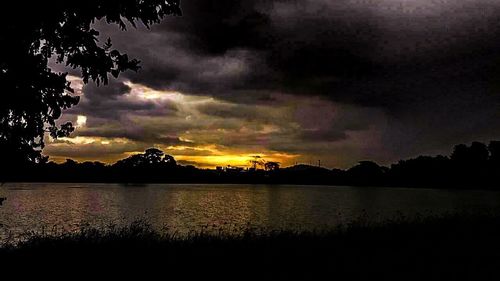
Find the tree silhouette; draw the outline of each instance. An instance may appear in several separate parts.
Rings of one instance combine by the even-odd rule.
[[[156,165],[161,163],[162,161],[162,156],[164,155],[163,151],[160,150],[155,148],[151,148],[146,150],[144,156],[143,156],[145,160],[145,164],[152,165]]]
[[[452,160],[461,163],[465,163],[472,166],[479,164],[485,163],[489,158],[489,153],[488,148],[485,144],[478,142],[474,142],[469,146],[462,144],[456,145],[452,154],[451,157]]]
[[[46,133],[55,138],[69,135],[75,129],[70,122],[59,126],[55,123],[64,110],[78,104],[79,98],[73,92],[67,79],[67,73],[55,73],[49,67],[49,61],[66,64],[70,68],[79,69],[84,82],[92,80],[99,84],[107,84],[109,74],[115,77],[127,70],[139,70],[139,61],[132,59],[113,48],[110,40],[100,44],[97,39],[98,33],[93,24],[100,19],[109,24],[116,24],[125,31],[127,22],[134,26],[140,21],[147,27],[158,22],[167,15],[180,15],[179,0],[95,0],[77,1],[49,0],[28,2],[16,1],[9,3],[9,7],[1,12],[0,21],[2,28],[0,39],[0,82],[3,92],[0,96],[0,154],[12,164],[39,163],[47,160],[41,156]]]
[[[145,161],[147,165],[152,165],[175,166],[176,162],[173,156],[167,155],[162,151],[158,149],[154,148],[150,148],[145,151],[144,157],[146,161]]]
[[[470,158],[472,163],[475,164],[484,164],[489,158],[489,152],[487,147],[484,143],[478,142],[473,142],[469,148],[470,152]]]
[[[152,168],[173,167],[177,165],[175,160],[172,156],[164,154],[164,152],[155,148],[151,148],[146,150],[144,154],[139,154],[133,155],[125,159],[119,161],[113,166],[120,168],[138,168],[136,167],[145,168]]]
[[[455,146],[452,153],[450,157],[451,159],[452,160],[456,162],[467,162],[469,158],[469,151],[467,145],[463,144],[459,144]]]
[[[360,161],[357,165],[351,168],[347,172],[348,176],[351,177],[352,181],[359,184],[371,184],[378,183],[382,178],[386,172],[385,168],[380,166],[376,163],[371,161]]]
[[[257,156],[252,156],[252,160],[249,160],[249,162],[252,166],[253,169],[256,170],[258,166],[263,166],[265,162],[262,158],[261,156],[255,155]]]
[[[500,141],[491,141],[488,146],[488,149],[490,153],[490,160],[494,163],[498,165],[500,162]]]
[[[278,162],[268,161],[270,162],[266,162],[264,165],[266,171],[275,171],[279,170],[280,166],[280,163]]]

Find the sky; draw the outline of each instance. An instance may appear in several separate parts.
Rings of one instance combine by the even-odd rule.
[[[273,1],[215,0],[181,0],[183,16],[167,18],[149,30],[141,26],[124,32],[116,27],[97,22],[101,43],[110,36],[116,48],[141,61],[140,72],[127,72],[104,87],[90,83],[85,86],[79,78],[79,72],[53,64],[54,70],[69,71],[74,92],[82,97],[80,104],[66,112],[60,122],[71,121],[78,127],[71,137],[48,141],[44,153],[57,162],[70,158],[80,161],[100,161],[111,163],[154,146],[175,157],[180,164],[209,168],[228,165],[248,166],[252,156],[260,156],[268,161],[277,161],[286,166],[298,163],[317,164],[319,159],[325,167],[347,168],[362,160],[373,160],[384,165],[419,155],[449,154],[454,144],[500,139],[500,2],[493,0],[280,0]]]

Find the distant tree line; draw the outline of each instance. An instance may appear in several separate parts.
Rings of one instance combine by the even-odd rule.
[[[99,162],[87,162],[79,163],[69,158],[65,163],[58,164],[53,162],[33,163],[22,166],[2,165],[0,176],[1,182],[18,181],[69,182],[106,182],[129,183],[261,183],[284,184],[318,184],[370,186],[432,187],[437,188],[499,188],[500,170],[500,141],[492,141],[487,145],[476,141],[469,145],[460,144],[455,146],[450,156],[420,156],[412,159],[402,160],[388,167],[383,166],[371,161],[362,161],[350,169],[330,169],[302,164],[281,169],[278,162],[267,162],[262,165],[265,169],[251,168],[247,170],[223,169],[200,169],[193,166],[178,165],[175,158],[158,149],[150,148],[143,153],[134,155],[110,165]]]

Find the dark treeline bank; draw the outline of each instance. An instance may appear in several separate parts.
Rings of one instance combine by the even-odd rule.
[[[239,169],[235,168],[201,169],[191,166],[178,165],[173,157],[157,149],[149,149],[143,154],[134,155],[111,165],[95,162],[78,163],[68,159],[65,163],[59,164],[52,162],[18,165],[2,164],[0,181],[5,182],[106,182],[129,183],[261,183],[284,184],[321,184],[367,186],[394,186],[448,188],[499,188],[500,170],[500,141],[492,141],[488,145],[475,141],[471,145],[457,144],[450,156],[420,156],[414,159],[402,160],[388,167],[381,166],[371,161],[362,161],[348,170],[329,169],[307,165],[298,165],[282,168],[272,161],[270,165],[263,165],[264,169]]]

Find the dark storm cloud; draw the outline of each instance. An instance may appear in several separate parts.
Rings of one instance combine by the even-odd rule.
[[[250,106],[234,104],[208,103],[202,105],[197,108],[202,113],[214,117],[229,118],[246,119],[255,120],[259,119],[260,120],[269,118],[269,115],[261,114],[257,108]]]
[[[451,144],[499,137],[500,97],[500,2],[492,0],[460,1],[406,0],[305,0],[285,1],[207,0],[182,0],[183,17],[168,18],[149,32],[143,28],[121,32],[116,27],[98,24],[102,40],[111,37],[116,47],[141,60],[142,69],[137,73],[129,72],[105,88],[86,86],[81,104],[70,112],[87,116],[89,127],[76,133],[88,136],[122,137],[137,141],[156,142],[167,135],[164,144],[182,142],[177,136],[186,131],[199,136],[198,142],[204,144],[220,144],[234,147],[259,145],[277,151],[320,154],[331,153],[346,161],[368,157],[383,161],[391,161],[428,152],[447,153]],[[130,94],[126,80],[162,91],[177,91],[187,96],[214,97],[217,102],[196,105],[196,114],[178,104],[140,99]],[[142,116],[141,122],[129,120],[127,115]],[[110,129],[106,122],[120,122]],[[291,105],[294,110],[277,109]],[[305,102],[309,99],[320,99],[311,103]]]
[[[94,117],[115,119],[120,118],[121,112],[129,110],[143,110],[152,108],[152,104],[137,102],[128,102],[121,98],[130,91],[130,88],[120,81],[114,80],[110,80],[109,84],[105,86],[98,86],[91,82],[82,88],[83,96],[81,96],[81,101],[78,106],[67,112],[84,115],[90,114]]]
[[[148,55],[142,57],[144,68],[140,75],[131,75],[132,80],[154,87],[173,89],[196,94],[211,94],[231,100],[242,100],[250,102],[266,98],[268,92],[273,91],[296,92],[302,94],[320,94],[323,87],[343,76],[364,75],[371,72],[371,60],[363,57],[371,48],[369,41],[373,33],[370,26],[358,21],[346,22],[343,15],[341,18],[331,17],[326,11],[319,15],[298,13],[310,2],[304,4],[287,2],[289,6],[277,7],[269,1],[183,1],[184,18],[169,19],[159,27],[154,28],[151,38],[158,41],[149,46]],[[297,14],[281,15],[276,9],[289,9]]]
[[[83,87],[83,91],[90,104],[98,104],[103,101],[110,100],[115,100],[119,97],[130,92],[131,88],[120,81],[114,80],[110,80],[109,84],[99,86],[93,83],[89,83]]]
[[[152,132],[147,131],[137,126],[133,126],[135,127],[124,129],[123,127],[117,128],[102,127],[88,128],[80,129],[77,134],[78,136],[87,137],[117,138],[124,138],[129,140],[138,142],[155,144],[168,145],[190,145],[189,142],[182,141],[179,137],[171,136],[164,136],[160,134]]]
[[[471,95],[484,94],[491,85],[491,78],[498,76],[500,37],[499,5],[488,1],[470,1],[455,4],[444,1],[440,4],[425,4],[432,1],[405,1],[404,5],[396,1],[279,1],[208,0],[204,1],[183,0],[183,18],[170,18],[147,34],[143,34],[145,40],[132,40],[134,33],[113,34],[116,43],[131,51],[143,61],[143,69],[139,75],[129,74],[131,80],[159,89],[177,90],[193,94],[209,94],[235,101],[252,102],[265,98],[269,92],[281,92],[308,95],[324,95],[336,101],[367,106],[382,107],[391,112],[403,109],[411,104],[443,94],[442,84],[462,85],[471,82],[484,82],[474,93],[458,92],[454,98],[471,98]]]
[[[129,95],[132,89],[122,81],[118,80],[110,80],[109,84],[99,86],[92,82],[83,86],[81,100],[78,106],[68,111],[67,114],[77,114],[86,116],[90,116],[94,118],[109,119],[111,120],[124,118],[128,112],[136,115],[163,116],[174,115],[177,109],[173,103],[166,103],[158,104],[152,101],[146,99],[142,99],[136,96]]]

